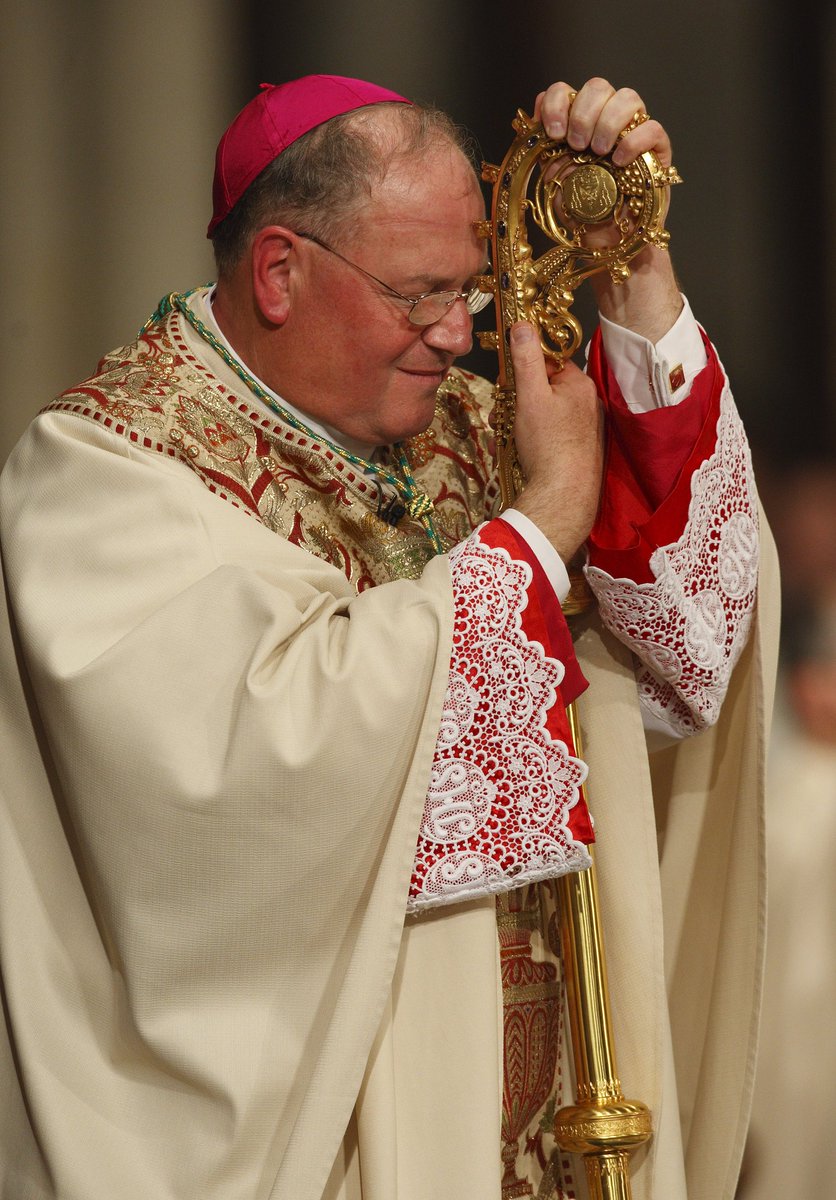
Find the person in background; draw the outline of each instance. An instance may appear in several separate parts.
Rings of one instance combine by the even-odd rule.
[[[836,1036],[832,1019],[836,998],[836,975],[832,949],[836,935],[836,571],[836,473],[827,463],[803,464],[783,479],[770,504],[782,567],[784,599],[776,713],[770,748],[767,800],[768,933],[762,1021],[751,1127],[739,1200],[775,1200],[792,1192],[802,1197],[828,1194],[836,1167],[824,1107],[818,1100],[821,1079],[827,1079],[836,1063]]]

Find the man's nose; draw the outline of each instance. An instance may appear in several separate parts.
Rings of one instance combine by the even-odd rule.
[[[451,304],[442,318],[424,329],[423,338],[426,343],[436,349],[459,356],[469,352],[472,345],[472,315],[468,312],[465,300],[460,297]]]

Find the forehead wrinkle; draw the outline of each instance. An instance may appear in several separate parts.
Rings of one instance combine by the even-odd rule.
[[[474,222],[485,218],[484,199],[474,172],[458,148],[445,141],[419,162],[405,158],[391,165],[384,177],[373,182],[369,196],[357,213],[355,223],[341,249],[357,256],[359,262],[406,296],[441,290],[459,290],[472,276],[485,268],[487,246],[475,233]],[[392,259],[384,264],[380,253]]]
[[[422,175],[418,180],[418,186],[397,189],[394,193],[388,188],[384,188],[370,199],[368,206],[364,206],[363,216],[368,224],[378,231],[394,225],[400,231],[414,229],[416,235],[425,236],[436,228],[441,235],[449,233],[444,199],[439,200],[437,188],[430,186],[427,175]],[[474,222],[484,218],[485,210],[483,199],[479,191],[466,186],[456,194],[446,193],[453,206],[464,200],[473,200],[473,207],[470,216],[462,222],[462,240],[482,241],[475,234]],[[421,203],[422,193],[427,202]]]
[[[455,264],[450,259],[450,226],[436,215],[429,212],[424,215],[414,210],[410,213],[388,203],[385,208],[368,212],[354,230],[354,236],[345,245],[351,253],[364,256],[382,250],[392,257],[390,273],[399,274],[400,283],[411,291],[443,290],[458,286],[473,275],[483,270],[487,262],[487,249],[484,240],[476,237],[472,220],[462,222],[460,236],[456,238]],[[381,273],[383,269],[378,260],[379,269],[375,274]]]

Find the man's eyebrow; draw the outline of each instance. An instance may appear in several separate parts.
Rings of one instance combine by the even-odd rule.
[[[427,274],[410,277],[403,287],[404,293],[427,292],[456,290],[456,285],[448,280]],[[491,273],[492,269],[489,258],[486,257],[483,265],[462,281],[463,286],[469,284],[480,274]]]

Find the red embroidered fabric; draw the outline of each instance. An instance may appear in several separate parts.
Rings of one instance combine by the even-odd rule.
[[[507,523],[498,518],[483,526],[450,553],[455,610],[451,671],[417,848],[407,911],[414,911],[498,892],[587,867],[590,861],[586,845],[593,840],[591,821],[581,791],[587,765],[574,757],[561,688],[570,699],[585,687],[556,598],[526,544]],[[569,659],[569,671],[556,654],[557,648]]]

